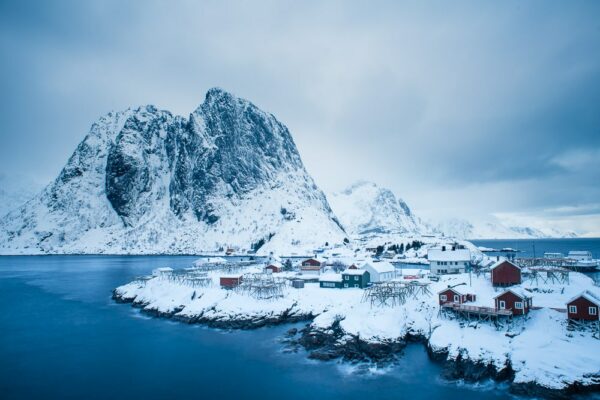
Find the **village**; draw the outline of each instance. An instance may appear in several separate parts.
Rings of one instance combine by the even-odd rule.
[[[280,258],[272,255],[266,259],[263,271],[251,274],[241,272],[225,274],[219,277],[219,287],[229,290],[244,290],[248,286],[254,288],[250,293],[260,293],[259,298],[275,298],[284,296],[280,286],[290,286],[296,289],[303,289],[307,283],[314,283],[325,289],[340,289],[357,288],[365,290],[364,297],[383,306],[389,302],[399,305],[418,286],[425,295],[433,295],[428,286],[446,276],[453,279],[468,272],[471,283],[475,274],[477,280],[484,276],[490,287],[476,289],[464,282],[449,285],[437,292],[440,314],[451,315],[468,320],[491,321],[498,325],[519,316],[526,316],[531,311],[546,307],[563,314],[572,326],[583,326],[594,322],[600,333],[600,294],[587,290],[570,297],[561,296],[564,302],[549,301],[546,296],[535,296],[541,285],[569,285],[571,270],[555,266],[533,266],[523,267],[508,259],[483,260],[484,266],[473,266],[470,250],[456,244],[428,249],[427,256],[430,266],[429,270],[408,270],[409,274],[404,274],[389,261],[371,260],[346,265],[342,262],[328,262],[317,257],[303,259],[294,266],[290,258],[283,264]],[[218,268],[227,260],[214,258],[199,261],[200,268]],[[276,290],[257,291],[261,283]],[[540,297],[540,302],[534,304],[534,297]],[[494,293],[485,290],[492,288]]]
[[[149,276],[139,277],[130,283],[116,288],[113,296],[117,301],[130,303],[146,312],[183,321],[224,328],[250,328],[288,322],[307,321],[314,332],[330,332],[335,325],[345,332],[338,345],[351,338],[359,338],[366,343],[377,343],[404,339],[407,335],[420,336],[432,352],[442,354],[449,359],[466,358],[501,370],[509,364],[514,372],[514,382],[535,384],[559,390],[574,382],[596,384],[594,374],[600,366],[596,352],[586,350],[600,346],[600,292],[592,280],[584,274],[559,267],[521,266],[519,260],[485,256],[472,247],[468,248],[460,244],[446,244],[422,249],[430,268],[402,268],[389,261],[355,253],[334,257],[326,255],[302,258],[281,258],[273,254],[261,260],[237,260],[233,262],[221,257],[202,257],[187,269],[158,268]]]

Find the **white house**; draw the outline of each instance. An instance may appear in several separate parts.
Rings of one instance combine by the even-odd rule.
[[[471,260],[471,255],[469,249],[458,249],[452,246],[442,246],[441,248],[429,249],[428,252],[428,259],[430,263],[430,268],[431,274],[442,274],[461,273],[465,272]]]
[[[392,280],[396,277],[396,270],[394,266],[389,262],[382,261],[380,262],[368,262],[362,265],[361,269],[368,271],[370,275],[370,282],[380,282]]]

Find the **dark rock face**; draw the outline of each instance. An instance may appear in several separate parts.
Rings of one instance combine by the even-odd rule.
[[[219,219],[218,208],[214,203],[214,198],[241,196],[284,171],[303,170],[303,165],[292,138],[286,127],[269,114],[263,112],[252,104],[219,89],[210,89],[205,101],[190,117],[187,121],[150,106],[139,109],[128,119],[109,150],[106,169],[106,189],[107,197],[115,211],[122,217],[125,223],[133,225],[148,209],[148,198],[161,194],[158,171],[165,172],[170,178],[167,189],[171,209],[178,217],[189,211],[198,219],[212,224]]]
[[[380,364],[388,363],[396,360],[406,346],[406,341],[402,339],[383,341],[374,343],[364,341],[360,337],[354,336],[349,340],[340,340],[345,336],[345,332],[341,328],[338,320],[326,331],[315,329],[310,324],[300,331],[300,337],[294,342],[305,348],[309,353],[309,358],[325,361],[341,358],[346,361],[355,362],[372,362]]]

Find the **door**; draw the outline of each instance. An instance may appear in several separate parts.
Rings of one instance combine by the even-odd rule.
[[[499,308],[503,310],[506,309],[506,302],[504,300],[500,300],[499,303]]]

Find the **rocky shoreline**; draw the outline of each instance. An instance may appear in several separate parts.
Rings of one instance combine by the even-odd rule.
[[[426,337],[419,333],[408,331],[404,337],[393,340],[369,341],[347,333],[341,328],[340,321],[336,321],[327,329],[321,329],[307,323],[303,329],[294,328],[289,330],[281,343],[293,351],[302,348],[308,352],[308,358],[322,361],[341,360],[352,363],[372,363],[378,366],[384,366],[399,360],[405,347],[410,343],[418,343],[425,346],[430,360],[442,366],[442,378],[451,381],[463,380],[468,383],[476,383],[491,380],[500,383],[507,383],[511,394],[530,397],[539,397],[555,399],[567,399],[577,394],[600,392],[600,376],[594,377],[594,385],[583,385],[576,382],[560,390],[548,388],[534,383],[513,383],[515,374],[509,362],[499,370],[494,364],[474,361],[462,354],[452,359],[446,349],[433,350]],[[201,314],[190,317],[178,313],[183,309],[177,307],[168,312],[160,311],[154,308],[147,308],[148,304],[132,298],[125,297],[114,290],[112,296],[113,300],[118,303],[129,304],[150,316],[170,319],[189,324],[199,324],[218,329],[250,329],[287,324],[312,321],[316,315],[308,314],[297,314],[287,310],[277,316],[267,317],[259,316],[249,319],[217,319]]]

